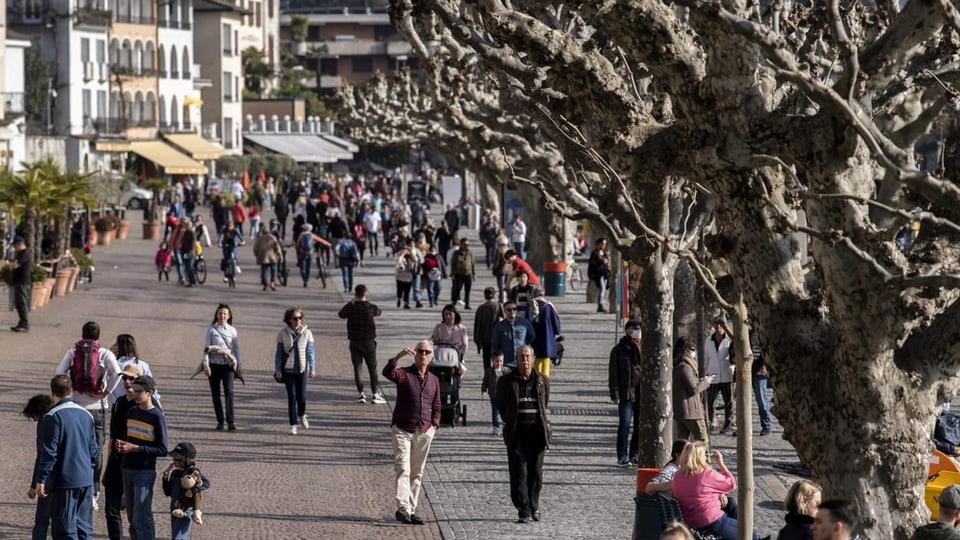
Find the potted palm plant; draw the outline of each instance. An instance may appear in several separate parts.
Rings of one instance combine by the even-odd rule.
[[[169,183],[159,178],[154,178],[147,181],[145,188],[153,192],[153,197],[149,204],[145,215],[146,219],[143,223],[143,238],[147,240],[152,240],[156,241],[160,239],[161,221],[160,207],[161,203],[161,194],[169,188]]]

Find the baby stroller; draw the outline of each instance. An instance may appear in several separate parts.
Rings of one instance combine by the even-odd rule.
[[[466,414],[466,405],[460,403],[459,394],[461,382],[461,365],[459,352],[455,348],[444,345],[437,345],[434,350],[434,358],[428,369],[437,377],[440,383],[441,417],[440,422],[454,428],[458,421],[465,427],[467,423]]]

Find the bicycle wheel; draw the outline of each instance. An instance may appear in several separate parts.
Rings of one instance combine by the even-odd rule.
[[[204,284],[206,280],[207,276],[207,270],[205,260],[200,258],[195,261],[195,272],[197,280],[199,284]]]
[[[579,273],[579,269],[575,265],[571,265],[568,267],[567,278],[567,284],[571,291],[577,291],[580,286]]]

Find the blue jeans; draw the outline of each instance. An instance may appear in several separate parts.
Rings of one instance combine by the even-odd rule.
[[[187,282],[192,285],[196,285],[197,283],[195,261],[195,257],[192,255],[184,256],[181,254]]]
[[[49,494],[49,509],[51,520],[52,537],[56,539],[93,539],[93,486],[79,488],[68,488],[54,489]]]
[[[491,410],[492,418],[492,427],[497,428],[501,426],[500,418],[498,410],[495,399],[490,399]]]
[[[271,285],[276,282],[276,277],[277,267],[276,263],[261,264],[261,284],[265,286]]]
[[[761,429],[766,430],[771,429],[770,408],[767,392],[768,379],[765,377],[754,377],[752,381],[753,390],[758,408],[759,412],[759,417]]]
[[[180,518],[171,515],[171,538],[174,540],[189,540],[189,533],[192,523],[193,508],[185,510],[187,516]]]
[[[304,284],[308,283],[310,275],[311,260],[313,255],[312,251],[303,253],[302,257],[300,261],[300,274]]]
[[[427,285],[426,285],[428,300],[429,304],[431,307],[438,304],[439,300],[438,301],[441,289],[442,280],[432,281],[427,279]]]
[[[288,411],[289,423],[292,427],[297,424],[298,417],[305,415],[305,402],[306,386],[308,375],[307,371],[299,373],[291,371],[283,371],[282,378],[285,386],[288,402]]]
[[[183,281],[184,277],[184,264],[182,254],[180,251],[174,251],[173,256],[177,271],[178,277],[178,281]]]
[[[379,247],[379,236],[377,232],[368,232],[368,242],[369,252],[372,256],[378,253]]]
[[[345,291],[349,291],[352,290],[353,278],[353,264],[341,264],[340,268],[342,276],[342,279]]]
[[[526,260],[525,246],[525,242],[513,242],[514,250],[520,258]]]
[[[621,399],[618,405],[619,421],[617,435],[617,453],[618,459],[629,459],[628,448],[629,434],[632,423],[634,408],[633,401]]]
[[[418,274],[414,275],[412,284],[413,300],[418,303],[422,301],[421,284],[421,276]]]
[[[606,292],[608,284],[608,279],[605,277],[599,277],[595,282],[597,286],[598,290],[598,306],[603,307],[606,301]]]
[[[130,535],[132,540],[155,539],[156,535],[154,519],[152,509],[153,490],[156,478],[156,469],[131,469],[123,468],[124,493],[127,503],[127,516],[130,527]]]
[[[702,529],[711,531],[723,540],[736,540],[737,536],[737,520],[724,515],[716,521],[706,527]],[[758,535],[756,531],[752,531],[752,540],[758,540]]]

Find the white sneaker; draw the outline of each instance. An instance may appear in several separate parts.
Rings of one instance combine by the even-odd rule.
[[[99,510],[100,508],[98,500],[100,495],[98,492],[93,498],[92,505],[94,511]]]
[[[378,393],[373,396],[372,401],[373,404],[385,404],[387,403],[385,399],[382,395]]]
[[[359,403],[366,403],[366,397],[364,393],[361,393],[357,399],[356,402]]]
[[[291,427],[290,425],[290,434],[293,435],[297,435],[298,431],[297,427],[296,425],[292,425]]]
[[[304,415],[299,417],[299,421],[301,426],[305,429],[309,429],[309,421],[307,417],[307,415]]]

